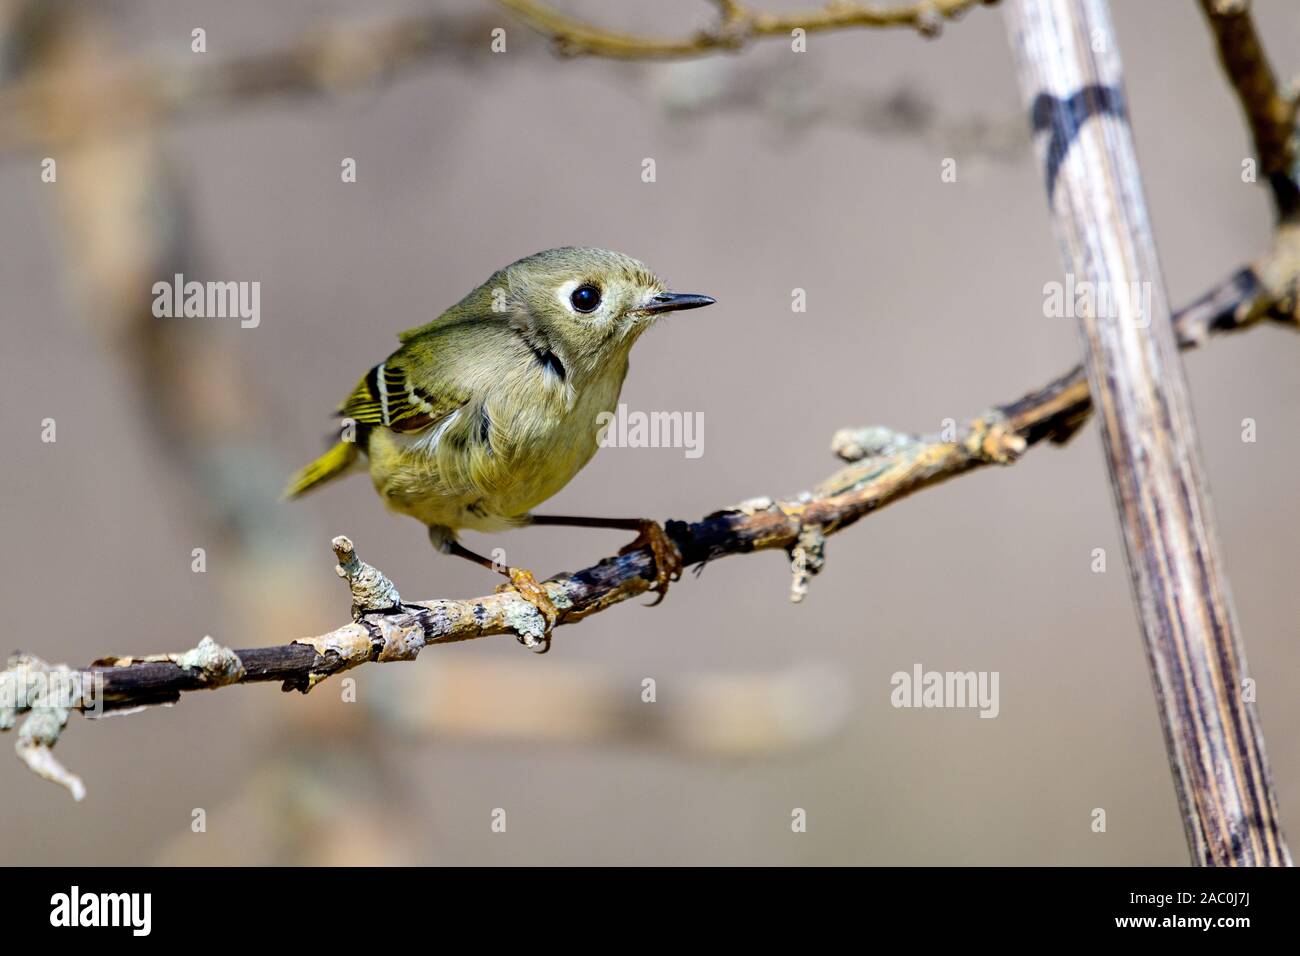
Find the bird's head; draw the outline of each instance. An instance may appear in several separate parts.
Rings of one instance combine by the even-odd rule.
[[[643,263],[621,254],[594,248],[567,247],[543,251],[513,263],[487,283],[483,289],[492,299],[492,309],[509,312],[509,319],[533,348],[553,353],[577,374],[595,375],[607,364],[622,357],[645,329],[669,312],[711,305],[715,300],[708,296],[668,292],[661,281]]]

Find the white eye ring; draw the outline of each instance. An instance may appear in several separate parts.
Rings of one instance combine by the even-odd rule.
[[[603,292],[597,284],[587,280],[571,280],[561,285],[557,291],[557,297],[564,306],[571,312],[575,314],[589,317],[603,312],[606,302]],[[595,291],[597,297],[595,303],[590,309],[584,310],[578,307],[573,298],[582,288],[589,288]]]

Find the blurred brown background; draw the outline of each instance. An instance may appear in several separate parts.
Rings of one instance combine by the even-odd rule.
[[[796,493],[831,472],[830,434],[848,424],[931,432],[1064,372],[1081,354],[1072,320],[1043,318],[1043,284],[1062,278],[997,9],[978,9],[930,43],[907,31],[813,35],[803,56],[778,39],[698,61],[653,65],[558,59],[519,21],[485,0],[437,4],[140,0],[47,4],[38,30],[5,0],[2,74],[9,84],[43,69],[113,69],[134,61],[182,68],[281,49],[326,23],[367,24],[437,12],[434,49],[393,76],[324,93],[243,100],[233,93],[149,127],[113,128],[92,140],[0,142],[3,317],[0,502],[6,555],[0,587],[8,646],[77,665],[107,654],[183,650],[207,634],[232,647],[279,643],[345,622],[347,593],[334,576],[329,537],[343,532],[412,599],[481,595],[498,583],[479,568],[433,554],[416,522],[388,515],[360,477],[290,505],[274,501],[285,475],[322,449],[334,404],[396,341],[512,259],[552,245],[599,244],[642,258],[675,288],[716,295],[717,307],[676,317],[638,345],[623,398],[632,409],[703,412],[704,456],[689,461],[679,449],[605,449],[548,507],[552,512],[690,518],[754,495]],[[983,471],[889,508],[828,541],[828,565],[801,606],[788,603],[789,568],[780,553],[727,559],[683,580],[654,611],[627,604],[557,632],[553,653],[537,659],[506,637],[426,650],[417,663],[360,668],[352,704],[334,678],[305,698],[262,685],[189,695],[177,706],[95,723],[74,718],[56,752],[90,789],[80,805],[9,757],[0,759],[0,863],[701,863],[1185,864],[1187,857],[1095,428],[1062,449],[1043,448],[1012,469]],[[1299,341],[1263,327],[1186,356],[1202,445],[1285,823],[1300,832],[1300,657],[1295,558]],[[1266,190],[1240,181],[1249,140],[1194,4],[1117,2],[1114,9],[1149,202],[1172,301],[1183,304],[1266,247],[1271,217]],[[225,320],[153,320],[132,311],[179,262],[188,278],[262,282],[260,328]],[[927,669],[1000,671],[1001,716],[891,708],[889,675],[919,662]],[[617,533],[536,529],[468,541],[543,573],[586,566],[625,542]],[[680,0],[637,11],[632,4],[572,5],[615,25],[681,35],[708,19],[708,5]],[[1260,1],[1255,16],[1284,75],[1300,64],[1300,15],[1286,0]],[[0,117],[6,130],[53,127],[57,104],[41,117]],[[58,159],[59,182],[41,183],[42,157]],[[488,52],[494,26],[507,29],[507,53]],[[190,53],[192,28],[206,28],[208,53]],[[340,183],[342,158],[357,159],[358,182]],[[807,289],[808,313],[790,312],[793,288]],[[808,811],[807,833],[790,832],[794,807]],[[958,160],[958,182],[940,182],[944,158]],[[657,160],[657,183],[641,182],[642,158]],[[656,679],[658,702],[641,703],[642,679]],[[1107,810],[1107,833],[1090,832],[1094,807]],[[40,442],[45,417],[57,420],[57,443]],[[1108,551],[1107,573],[1089,570],[1096,547]],[[507,833],[490,830],[494,808],[507,810]],[[1258,442],[1241,441],[1245,417],[1258,422]],[[191,549],[202,547],[208,571],[191,572]]]

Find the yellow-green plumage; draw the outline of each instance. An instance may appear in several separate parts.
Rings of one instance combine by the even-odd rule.
[[[286,493],[291,498],[352,469],[364,451],[375,488],[390,508],[425,522],[436,542],[453,540],[456,529],[497,530],[527,522],[529,510],[559,491],[590,459],[597,447],[601,413],[614,411],[628,367],[628,353],[641,333],[664,310],[707,304],[707,296],[671,296],[644,265],[628,257],[598,249],[563,248],[540,253],[507,266],[430,323],[400,335],[401,347],[362,379],[340,408],[346,436],[352,422],[356,440],[342,441],[292,478]],[[591,289],[596,289],[599,306],[582,312],[575,303]]]
[[[308,490],[347,473],[358,459],[358,451],[355,443],[339,441],[324,454],[301,469],[291,479],[284,494],[285,499],[297,498]]]

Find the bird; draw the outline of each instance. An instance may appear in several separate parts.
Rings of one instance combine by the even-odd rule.
[[[622,551],[648,547],[654,557],[656,604],[683,570],[680,552],[659,523],[650,519],[538,515],[531,510],[557,493],[589,462],[599,445],[601,429],[616,408],[629,365],[629,353],[642,334],[666,314],[715,304],[711,296],[671,292],[642,261],[599,248],[563,247],[535,253],[507,265],[429,323],[398,334],[400,347],[366,373],[336,411],[340,421],[338,442],[290,478],[284,497],[290,500],[348,473],[368,469],[375,490],[390,510],[420,520],[436,550],[472,561],[508,578],[508,584],[543,616],[542,637],[520,639],[539,653],[548,650],[558,610],[530,570],[500,564],[463,546],[459,531],[496,532],[535,524],[636,530],[637,538]]]

